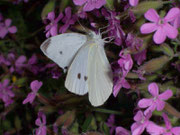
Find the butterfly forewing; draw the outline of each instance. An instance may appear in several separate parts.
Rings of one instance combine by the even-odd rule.
[[[89,46],[85,45],[83,46],[82,46],[76,55],[73,61],[68,70],[68,71],[65,83],[66,88],[70,91],[74,93],[79,95],[83,95],[87,93],[88,91],[88,77],[87,73],[88,69],[88,60],[89,48],[90,50]]]
[[[67,33],[59,35],[50,38],[43,42],[40,48],[46,56],[52,60],[62,68],[63,68],[65,72],[68,66],[69,67],[70,64],[75,56],[75,55],[78,51],[84,44],[87,40],[87,37],[84,35],[76,33]]]

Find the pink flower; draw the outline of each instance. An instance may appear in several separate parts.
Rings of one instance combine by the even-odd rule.
[[[113,134],[115,129],[116,129],[115,122],[115,115],[111,114],[108,119],[106,125],[107,123],[107,125],[110,129],[110,134]]]
[[[141,135],[147,127],[150,121],[149,120],[152,115],[152,113],[150,112],[145,115],[144,115],[142,111],[138,111],[136,115],[135,114],[134,119],[135,123],[132,124],[131,129],[132,135]]]
[[[11,26],[12,20],[10,19],[6,19],[5,22],[0,24],[0,38],[4,38],[8,33],[12,33],[13,34],[17,32],[17,28],[15,26]]]
[[[54,36],[58,34],[58,24],[59,20],[61,20],[63,16],[63,15],[61,12],[59,15],[55,20],[55,14],[52,10],[52,12],[48,13],[47,19],[51,22],[45,27],[46,32],[46,36],[47,38],[51,36]]]
[[[46,135],[47,133],[46,128],[47,130],[46,125],[46,117],[44,113],[40,112],[38,113],[38,117],[35,122],[36,125],[40,127],[37,129],[36,130],[36,135]]]
[[[116,127],[116,135],[130,135],[130,131],[129,131],[124,128],[119,126],[120,127]]]
[[[69,8],[68,6],[65,10],[65,16],[62,20],[62,21],[64,24],[64,25],[60,27],[59,32],[62,33],[66,32],[66,30],[71,26],[69,25],[73,25],[76,21],[77,17],[76,15],[72,15],[71,10],[70,6]]]
[[[120,19],[119,21],[116,16],[119,14],[116,12],[107,10],[103,8],[102,10],[102,14],[108,21],[109,27],[107,29],[109,38],[110,37],[112,37],[116,40],[114,41],[116,45],[120,46],[122,43],[125,37],[125,34],[121,27],[120,23]]]
[[[144,50],[134,55],[134,60],[138,62],[136,63],[139,65],[141,65],[144,60],[146,60],[146,56],[147,50],[145,48]]]
[[[137,5],[139,1],[140,0],[129,0],[129,4],[132,6],[137,6]]]
[[[41,87],[43,83],[41,81],[35,80],[33,81],[32,81],[30,85],[32,92],[28,94],[28,95],[24,101],[23,100],[23,104],[29,103],[28,102],[32,104],[32,103],[34,100],[37,94],[37,92]]]
[[[1,98],[4,103],[5,103],[5,107],[9,106],[8,105],[13,103],[13,100],[11,98],[15,96],[11,89],[12,89],[12,86],[9,86],[9,81],[10,80],[6,79],[1,83],[0,84],[0,100]]]
[[[77,5],[81,6],[84,5],[83,10],[86,11],[92,11],[92,10],[101,8],[102,6],[106,4],[106,0],[73,0],[74,4]]]
[[[172,126],[169,120],[167,115],[164,113],[162,114],[164,115],[162,115],[165,122],[165,127],[162,127],[152,122],[150,123],[149,124],[147,128],[147,132],[153,135],[180,135],[180,127],[172,127]]]
[[[120,78],[116,81],[115,81],[113,89],[113,93],[114,97],[116,97],[121,89],[122,88],[124,88],[129,89],[130,87],[129,83],[127,81],[123,76],[122,78]]]
[[[156,31],[154,35],[153,34],[153,39],[156,44],[160,44],[164,42],[166,38],[167,37],[171,39],[175,39],[177,37],[178,33],[177,29],[168,23],[171,22],[178,16],[179,10],[178,8],[172,8],[167,14],[164,18],[160,18],[160,17],[154,9],[149,9],[144,15],[147,20],[151,21],[151,23],[146,23],[141,26],[140,30],[142,34],[146,34],[151,33],[155,31]]]
[[[130,54],[124,54],[124,53],[122,50],[119,55],[121,57],[118,61],[118,63],[120,67],[121,68],[123,73],[123,77],[125,77],[131,69],[133,65],[133,61]]]
[[[179,28],[180,26],[180,10],[179,8],[179,12],[175,19],[170,23],[176,28]]]
[[[168,116],[164,113],[163,112],[163,117],[165,122],[166,128],[165,126],[165,130],[163,134],[164,135],[180,135],[180,126],[178,127],[172,127],[171,123],[168,118]]]
[[[166,130],[164,128],[158,125],[151,121],[149,121],[147,128],[146,126],[146,131],[151,135],[165,135],[162,133]]]
[[[163,110],[165,105],[165,102],[164,101],[169,99],[173,94],[171,90],[167,90],[161,94],[159,94],[159,89],[157,84],[155,83],[151,83],[150,85],[149,83],[148,90],[151,94],[153,97],[149,99],[145,98],[141,99],[138,103],[138,106],[141,108],[147,108],[144,113],[146,114],[150,111],[153,112],[156,108],[159,111]]]

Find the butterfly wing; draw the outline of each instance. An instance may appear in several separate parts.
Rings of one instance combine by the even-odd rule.
[[[105,53],[104,48],[103,46],[95,44],[95,45],[92,46],[92,49],[90,49],[88,64],[88,83],[89,100],[93,106],[99,106],[103,104],[108,98],[111,95],[113,86],[113,80],[112,71],[108,60]]]
[[[68,71],[65,83],[65,87],[70,91],[73,93],[80,95],[83,95],[87,93],[88,91],[87,73],[88,69],[87,70],[88,64],[88,58],[89,50],[89,46],[85,45],[81,47],[75,57],[68,70]]]
[[[62,68],[63,68],[65,72],[68,66],[69,67],[70,64],[75,56],[75,55],[77,52],[83,45],[87,40],[87,37],[84,35],[77,33],[64,33],[66,34],[62,34],[49,38],[42,43],[41,47],[40,47],[42,51],[46,56],[52,60]]]

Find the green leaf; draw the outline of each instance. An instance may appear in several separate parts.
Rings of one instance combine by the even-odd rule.
[[[82,129],[83,132],[86,132],[91,123],[91,122],[93,118],[94,117],[90,114],[86,119],[83,124]]]
[[[15,126],[18,132],[22,127],[21,122],[21,121],[19,117],[17,115],[15,118]]]
[[[55,6],[55,0],[49,0],[49,1],[44,7],[41,14],[41,18],[44,20],[49,12],[53,11]]]

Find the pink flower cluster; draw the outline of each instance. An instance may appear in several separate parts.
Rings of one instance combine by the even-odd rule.
[[[62,33],[66,32],[68,28],[76,22],[77,18],[77,16],[76,15],[72,15],[71,10],[70,6],[69,8],[68,6],[65,10],[65,15],[62,14],[64,13],[60,13],[56,19],[55,17],[55,13],[53,11],[49,13],[48,12],[47,20],[51,21],[50,22],[45,28],[46,35],[47,39],[48,37],[57,35],[58,33]],[[64,24],[62,26],[61,24],[59,31],[58,30],[58,23],[60,20],[62,20],[60,21]]]
[[[121,57],[118,61],[119,66],[117,67],[119,68],[115,68],[114,74],[116,75],[114,78],[114,82],[113,95],[116,97],[122,87],[126,88],[127,89],[131,88],[130,87],[130,86],[126,79],[124,78],[126,77],[128,73],[131,69],[133,65],[133,61],[130,54],[124,54],[124,53],[122,50],[119,55]]]

